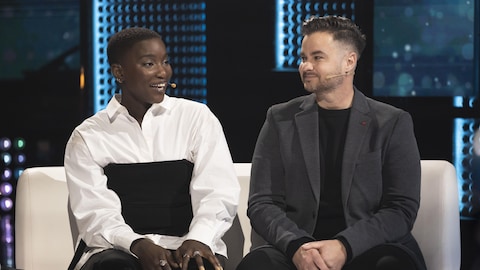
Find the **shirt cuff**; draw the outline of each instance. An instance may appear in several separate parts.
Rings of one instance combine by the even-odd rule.
[[[288,245],[287,247],[286,254],[290,259],[293,259],[293,257],[296,252],[303,244],[314,241],[315,240],[307,237],[303,237],[296,240],[291,241]]]
[[[347,254],[346,263],[350,262],[350,261],[352,258],[352,252],[351,247],[347,240],[342,236],[337,236],[335,239],[339,240],[344,246],[346,250]]]
[[[144,238],[144,236],[136,233],[134,232],[123,232],[125,233],[120,233],[115,237],[115,241],[114,248],[116,248],[124,251],[128,253],[133,255],[133,254],[130,249],[133,242],[134,241],[140,238]]]

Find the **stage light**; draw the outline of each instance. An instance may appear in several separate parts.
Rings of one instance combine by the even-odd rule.
[[[24,152],[26,145],[26,141],[21,137],[0,137],[0,246],[2,247],[1,254],[3,251],[2,266],[14,266],[13,251],[14,236],[12,218],[15,206],[14,203],[15,198],[14,194],[17,182],[26,165],[26,155]]]
[[[6,166],[10,165],[12,161],[12,157],[10,153],[5,152],[0,154],[0,158]]]
[[[24,139],[22,138],[15,138],[14,141],[14,148],[18,150],[21,150],[25,148],[26,143]]]
[[[20,175],[23,173],[24,169],[22,168],[15,168],[14,171],[14,175],[15,179],[19,179]]]
[[[6,151],[9,150],[12,144],[10,139],[5,137],[0,139],[0,150]]]
[[[26,162],[26,158],[25,154],[21,153],[19,153],[15,155],[15,162],[16,164],[21,165],[25,163]]]
[[[7,196],[11,195],[13,191],[13,188],[11,183],[7,182],[2,182],[0,185],[0,195]]]
[[[5,181],[10,180],[12,176],[12,171],[8,168],[4,168],[2,173],[1,175],[1,179]]]
[[[8,197],[4,197],[0,199],[0,209],[1,209],[6,212],[11,210],[13,207],[13,202],[11,198]]]

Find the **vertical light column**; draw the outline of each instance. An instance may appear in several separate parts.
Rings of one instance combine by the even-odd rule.
[[[453,138],[453,162],[457,172],[458,182],[460,213],[461,219],[468,220],[478,219],[480,216],[480,154],[474,148],[474,144],[479,145],[479,134],[480,119],[476,118],[455,118],[453,121],[453,127],[454,131]],[[475,98],[471,98],[470,100],[475,100]]]
[[[2,254],[1,258],[4,261],[0,262],[3,267],[14,267],[14,227],[13,223],[14,215],[14,207],[16,183],[21,173],[23,172],[26,160],[26,156],[23,151],[25,147],[25,140],[21,138],[16,138],[2,137],[0,140],[0,240],[1,244],[0,245]]]

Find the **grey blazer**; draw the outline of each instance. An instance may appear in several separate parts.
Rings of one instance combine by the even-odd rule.
[[[419,206],[420,196],[420,158],[411,117],[408,112],[374,100],[367,97],[355,89],[347,133],[342,165],[342,198],[347,228],[338,234],[345,238],[351,246],[352,258],[377,245],[386,243],[417,244],[410,232],[414,224]],[[272,106],[268,111],[264,124],[259,134],[252,160],[250,192],[247,212],[254,230],[268,243],[286,253],[289,242],[304,237],[312,237],[316,221],[320,190],[320,173],[319,132],[317,106],[314,93]],[[258,243],[253,239],[254,245]]]

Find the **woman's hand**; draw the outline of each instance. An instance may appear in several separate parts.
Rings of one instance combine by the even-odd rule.
[[[134,241],[131,246],[131,251],[137,256],[139,260],[143,270],[170,270],[173,268],[178,268],[180,267],[173,255],[169,250],[157,245],[150,240],[145,238],[143,238]]]
[[[179,248],[175,251],[174,256],[176,260],[180,266],[182,270],[187,270],[190,259],[194,259],[197,265],[199,270],[204,270],[205,268],[203,262],[203,257],[207,260],[213,265],[216,270],[222,270],[223,268],[215,255],[211,250],[210,247],[198,241],[194,240],[185,240]]]

